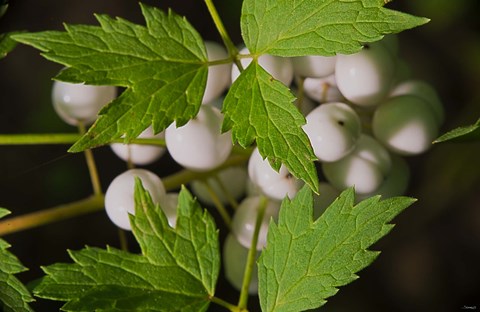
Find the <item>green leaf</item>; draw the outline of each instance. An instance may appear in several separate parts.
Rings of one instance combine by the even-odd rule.
[[[380,40],[386,34],[395,33],[427,23],[430,20],[383,8],[384,0],[314,0],[302,1],[280,0],[244,0],[242,9],[241,22],[242,34],[246,45],[251,52],[256,55],[267,54],[282,56],[323,55],[333,55],[337,53],[350,54],[358,51],[362,48],[362,43]]]
[[[6,250],[11,246],[5,241],[0,238],[0,309],[3,305],[3,311],[8,312],[22,312],[33,311],[28,304],[33,301],[34,301],[28,290],[14,275],[27,270],[20,262],[15,255],[14,255]],[[0,208],[0,218],[2,218],[10,213],[7,209]]]
[[[246,68],[232,85],[225,99],[223,111],[224,115],[223,132],[232,129],[232,138],[245,148],[256,140],[260,153],[263,157],[267,157],[274,168],[278,170],[283,163],[294,176],[303,180],[316,191],[318,187],[318,180],[313,162],[315,158],[309,139],[300,126],[305,125],[305,118],[293,104],[294,97],[282,83],[272,78],[255,60]]]
[[[171,12],[165,13],[158,9],[141,4],[141,8],[146,21],[146,27],[134,24],[121,18],[113,19],[105,15],[95,15],[101,26],[65,25],[66,32],[52,31],[15,35],[14,39],[39,49],[47,59],[68,66],[56,77],[64,81],[97,85],[114,85],[127,88],[120,96],[101,110],[99,119],[89,130],[69,151],[76,152],[108,143],[125,135],[126,141],[136,137],[152,123],[156,133],[161,131],[174,121],[179,125],[183,125],[198,113],[205,87],[208,68],[205,46],[200,36],[185,19]]]
[[[21,32],[9,32],[11,33],[6,33],[0,34],[0,59],[6,57],[8,53],[12,51],[17,45],[17,42],[12,39],[11,36],[19,33]]]
[[[132,230],[141,248],[142,255],[133,254],[110,247],[104,249],[88,247],[82,250],[69,252],[74,264],[56,264],[43,268],[47,274],[33,291],[38,297],[67,302],[62,308],[66,311],[188,311],[196,312],[205,311],[209,305],[209,298],[214,295],[215,287],[219,272],[220,263],[218,234],[213,219],[207,212],[202,210],[185,188],[180,192],[176,229],[171,228],[160,206],[153,204],[149,194],[137,179],[135,194],[135,216],[131,216]]]
[[[399,197],[383,200],[378,196],[367,199],[354,206],[354,189],[346,189],[323,214],[320,218],[314,221],[312,216],[313,198],[311,191],[304,187],[292,201],[286,199],[282,204],[277,225],[272,221],[269,228],[266,247],[259,258],[259,293],[262,311],[302,311],[317,308],[326,303],[326,298],[332,296],[338,291],[338,287],[348,284],[357,278],[356,272],[366,267],[378,256],[379,252],[369,251],[368,248],[392,229],[393,225],[388,223],[399,213],[414,202],[413,198]]]
[[[480,118],[474,124],[457,128],[450,131],[437,138],[433,143],[440,143],[449,141],[452,142],[471,142],[480,141]]]

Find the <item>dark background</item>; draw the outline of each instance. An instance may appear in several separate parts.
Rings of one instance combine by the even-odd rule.
[[[372,266],[360,272],[360,279],[345,287],[324,306],[324,311],[459,311],[472,306],[480,307],[480,143],[435,145],[428,153],[408,158],[412,171],[412,180],[407,194],[420,200],[395,219],[396,226],[393,232],[374,246],[383,252]],[[426,80],[436,88],[444,103],[447,116],[442,132],[463,124],[473,123],[480,115],[480,69],[479,2],[472,0],[399,0],[387,6],[431,18],[429,25],[399,34],[401,55],[410,65],[414,77]],[[0,206],[10,209],[15,216],[87,197],[92,192],[87,169],[82,154],[66,154],[67,146],[0,146]],[[51,79],[61,67],[42,58],[36,50],[25,46],[20,46],[0,62],[0,133],[26,133],[75,132],[74,128],[64,124],[54,113],[50,99]],[[116,228],[109,222],[102,211],[88,215],[11,235],[4,237],[13,245],[11,249],[31,271],[18,275],[26,283],[42,276],[39,266],[61,261],[70,262],[65,249],[79,249],[86,245],[96,246],[119,245]],[[62,22],[96,24],[93,13],[102,13],[126,18],[137,23],[144,24],[137,1],[118,0],[88,1],[25,1],[11,1],[9,11],[0,21],[0,33],[15,30],[39,31],[62,28]],[[164,8],[171,7],[178,13],[186,16],[205,39],[220,41],[202,1],[144,1]],[[104,190],[113,177],[125,170],[125,164],[114,156],[107,147],[94,150]],[[241,0],[218,1],[218,8],[235,43],[240,43],[239,16]],[[178,169],[166,156],[167,163],[161,162],[148,167],[163,175]],[[235,302],[238,294],[221,280],[217,295]],[[34,306],[37,311],[54,311],[58,305],[39,300]],[[211,311],[221,311],[220,307],[212,305]]]

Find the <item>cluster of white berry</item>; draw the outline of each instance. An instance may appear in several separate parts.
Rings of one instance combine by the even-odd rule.
[[[357,54],[327,57],[315,56],[288,58],[265,55],[258,57],[259,64],[275,78],[292,89],[299,99],[295,103],[307,119],[303,128],[321,165],[320,195],[315,198],[314,217],[318,217],[327,206],[347,187],[354,186],[359,199],[378,194],[386,197],[402,195],[408,187],[409,168],[402,156],[419,154],[427,150],[435,137],[444,118],[443,108],[435,90],[427,82],[411,79],[406,73],[406,66],[398,56],[398,42],[396,36],[388,36],[384,40],[367,45]],[[209,185],[223,204],[230,204],[229,198],[241,199],[233,217],[230,234],[226,238],[224,249],[224,268],[227,279],[240,290],[247,254],[251,243],[261,196],[269,197],[256,248],[259,254],[265,245],[269,220],[277,217],[281,199],[287,196],[293,198],[303,183],[292,175],[283,165],[277,173],[255,148],[248,163],[248,167],[232,167],[219,172],[218,176],[205,181],[192,181],[190,187],[199,200],[208,205],[214,205],[205,185]],[[223,94],[240,73],[236,65],[223,64],[208,67],[208,78],[201,108],[197,116],[181,127],[172,124],[162,133],[154,135],[150,127],[141,134],[142,138],[165,138],[167,152],[178,164],[195,171],[208,171],[216,168],[228,158],[233,146],[230,132],[221,133]],[[140,177],[154,200],[163,208],[171,226],[175,226],[176,210],[178,193],[167,194],[160,178],[146,169],[130,169],[112,181],[106,193],[105,208],[110,219],[121,228],[130,230],[128,213],[134,213],[133,189],[135,175]],[[100,107],[114,99],[116,90],[112,87],[96,87],[55,82],[53,90],[54,108],[67,123],[75,124],[81,121],[87,124],[94,120]],[[165,148],[155,146],[111,144],[112,150],[121,158],[139,166],[153,163],[165,153]],[[224,47],[214,42],[205,42],[209,61],[228,60],[228,54]],[[243,68],[247,67],[251,61],[245,48],[239,52],[245,56],[240,58]],[[248,291],[257,293],[257,279],[255,271]]]

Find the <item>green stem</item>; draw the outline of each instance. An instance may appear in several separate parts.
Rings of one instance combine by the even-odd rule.
[[[85,157],[90,176],[91,181],[94,194],[98,195],[102,194],[102,192],[100,180],[98,172],[94,158],[92,150],[88,149],[84,151],[84,153]],[[79,132],[82,136],[86,133],[86,129],[84,124],[80,121],[78,125]]]
[[[118,233],[120,244],[120,246],[121,250],[126,251],[128,251],[128,245],[127,232],[124,230],[120,228],[118,229]]]
[[[236,65],[240,71],[243,71],[243,67],[241,63],[237,58],[238,53],[238,49],[236,47],[233,43],[224,25],[212,0],[205,0],[205,3],[211,16],[216,27],[224,43],[227,48],[229,54]]]
[[[266,197],[262,195],[258,209],[254,232],[252,239],[251,245],[247,256],[247,260],[245,270],[238,304],[238,308],[245,309],[247,306],[249,295],[248,289],[251,281],[252,275],[256,261],[258,237],[263,220],[266,208],[268,201]]]
[[[0,236],[17,232],[24,230],[33,228],[54,222],[67,219],[103,209],[104,205],[104,195],[94,195],[85,199],[39,211],[20,216],[7,219],[0,221]]]
[[[74,133],[50,133],[46,134],[0,134],[0,145],[41,145],[60,144],[69,145],[74,143],[80,139],[81,135]],[[149,145],[156,145],[164,147],[165,145],[165,139],[141,138],[137,138],[129,141],[130,144]],[[124,139],[117,139],[112,141],[112,143],[124,143]]]
[[[227,309],[232,312],[248,312],[248,310],[246,309],[242,309],[217,297],[212,296],[208,298],[210,299],[208,300]]]
[[[230,231],[231,228],[231,218],[228,212],[223,204],[207,180],[203,180],[202,182],[210,196],[216,208],[223,220],[225,224]]]
[[[222,180],[219,178],[218,174],[215,174],[213,177],[215,181],[219,186],[223,194],[227,200],[228,202],[232,207],[235,211],[237,209],[239,204],[238,203],[237,201],[231,193],[226,187]]]

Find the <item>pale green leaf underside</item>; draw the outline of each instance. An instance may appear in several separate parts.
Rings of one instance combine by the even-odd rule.
[[[474,124],[457,128],[450,131],[444,134],[435,140],[434,143],[451,142],[476,142],[480,141],[480,118]]]
[[[11,246],[5,241],[0,238],[0,311],[3,306],[3,311],[8,312],[29,312],[33,311],[28,304],[33,301],[33,299],[26,287],[13,275],[27,270],[20,262],[17,257],[8,251],[6,250]],[[0,207],[0,219],[10,213],[7,210]]]
[[[223,126],[223,130],[232,130],[233,139],[244,147],[251,145],[255,139],[261,155],[268,158],[273,167],[278,169],[282,163],[287,167],[294,176],[303,180],[315,190],[317,189],[318,180],[313,162],[315,158],[308,137],[301,128],[305,123],[305,118],[293,104],[294,97],[282,83],[274,79],[256,62],[252,62],[240,75],[231,87],[225,99],[223,112],[225,117]]]
[[[268,233],[267,244],[259,260],[259,295],[263,312],[302,311],[317,308],[326,303],[326,298],[332,296],[338,291],[338,287],[348,284],[357,278],[356,272],[368,266],[379,253],[367,250],[371,245],[389,232],[394,225],[388,223],[399,213],[414,202],[412,198],[400,197],[382,200],[378,196],[370,198],[354,206],[354,189],[345,190],[340,196],[324,213],[318,220],[314,221],[312,216],[313,198],[311,191],[304,187],[292,201],[285,200],[281,207],[278,224],[271,222]]]
[[[171,12],[165,13],[158,9],[141,4],[142,12],[146,21],[146,26],[137,25],[120,18],[113,19],[105,15],[95,15],[101,26],[65,25],[66,32],[54,31],[16,35],[13,39],[39,49],[47,59],[64,65],[68,68],[61,72],[57,78],[65,81],[101,85],[114,85],[128,88],[118,98],[104,107],[98,120],[90,129],[70,150],[76,152],[107,143],[124,135],[127,141],[136,137],[152,123],[156,133],[162,130],[175,120],[180,126],[196,115],[201,104],[208,71],[206,51],[201,37],[185,19]]]
[[[395,33],[424,24],[429,20],[381,7],[385,2],[376,0],[301,0],[297,1],[287,0],[245,0],[243,3],[241,21],[242,32],[245,43],[251,52],[258,55],[263,54],[271,54],[281,56],[323,55],[333,55],[337,53],[350,54],[360,50],[362,43],[380,40],[386,34]]]
[[[180,193],[179,210],[176,229],[169,228],[166,218],[159,206],[154,206],[150,196],[137,181],[135,196],[136,204],[136,213],[131,219],[133,232],[139,243],[142,251],[141,255],[133,254],[110,247],[104,249],[88,247],[79,251],[71,251],[70,255],[75,264],[55,264],[44,268],[46,275],[35,289],[35,294],[39,297],[66,302],[63,308],[66,311],[93,311],[97,310],[116,311],[205,311],[209,305],[209,297],[213,296],[219,269],[219,255],[218,236],[213,219],[200,208],[185,189]]]

